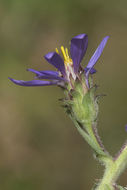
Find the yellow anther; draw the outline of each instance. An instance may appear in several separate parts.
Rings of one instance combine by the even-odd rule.
[[[59,52],[57,48],[55,50],[57,51],[55,52],[59,54]]]
[[[65,48],[67,58],[69,58],[69,55],[68,50],[69,49]]]
[[[65,60],[67,60],[67,56],[65,50],[63,46],[61,46],[61,51]]]
[[[72,59],[70,59],[68,51],[68,49],[63,47],[62,45],[61,47],[61,51],[64,58],[64,64],[67,65],[69,64],[72,65]],[[59,53],[59,51],[56,47],[55,51],[56,49],[56,53],[60,54]]]

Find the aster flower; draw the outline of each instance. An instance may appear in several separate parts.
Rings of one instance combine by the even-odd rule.
[[[73,86],[72,81],[74,82],[78,77],[79,80],[81,76],[83,73],[86,83],[86,87],[89,88],[89,74],[93,74],[97,71],[94,68],[94,66],[98,60],[106,44],[109,37],[107,36],[103,39],[93,55],[90,60],[86,67],[83,69],[81,65],[81,62],[86,52],[88,44],[88,36],[85,34],[81,34],[72,38],[71,42],[70,53],[71,56],[69,56],[68,49],[61,46],[62,58],[58,50],[57,48],[55,52],[51,52],[45,55],[44,58],[52,65],[58,70],[56,71],[37,71],[33,69],[28,69],[28,71],[30,71],[36,74],[35,80],[28,81],[18,80],[13,79],[9,77],[10,80],[14,83],[21,86],[44,86],[53,85],[64,86],[64,87],[69,84],[73,90]]]
[[[65,94],[65,98],[61,99],[62,101],[62,106],[65,108],[66,112],[73,121],[76,128],[80,134],[84,139],[91,147],[94,151],[94,157],[105,167],[105,171],[103,177],[92,189],[101,190],[111,190],[115,189],[124,190],[125,188],[116,184],[118,178],[127,166],[127,140],[124,144],[118,153],[114,158],[108,153],[103,144],[97,130],[98,111],[99,109],[98,100],[100,96],[95,94],[96,86],[92,86],[92,79],[91,75],[97,72],[94,68],[96,63],[100,57],[109,37],[107,36],[103,38],[101,42],[84,69],[81,64],[83,58],[86,52],[88,44],[88,36],[85,34],[81,34],[71,39],[70,56],[69,55],[68,49],[61,46],[61,55],[57,48],[55,52],[48,53],[44,56],[47,61],[56,68],[56,71],[39,71],[32,69],[27,70],[36,74],[35,80],[29,81],[17,80],[10,78],[9,79],[14,83],[21,86],[40,86],[57,85],[65,88],[64,90]],[[124,128],[127,132],[127,123]]]

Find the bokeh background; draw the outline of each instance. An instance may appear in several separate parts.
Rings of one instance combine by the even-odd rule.
[[[17,86],[12,83],[8,80],[8,76],[12,77],[16,79],[31,80],[33,75],[25,70],[28,68],[39,69],[54,69],[44,60],[43,55],[62,45],[69,47],[71,38],[76,35],[82,33],[87,33],[89,37],[89,46],[83,63],[87,63],[96,48],[104,36],[111,35],[103,54],[95,67],[98,71],[94,78],[96,82],[99,86],[98,93],[103,93],[108,95],[100,101],[100,109],[98,126],[99,132],[107,149],[114,155],[120,148],[127,137],[125,130],[125,125],[127,122],[127,0],[42,0],[0,0],[0,189],[5,190],[66,190],[82,190],[91,189],[94,183],[98,181],[103,173],[103,169],[92,156],[92,152],[89,147],[83,140],[75,129],[73,124],[64,112],[58,99],[63,97],[63,92],[58,87],[36,87],[28,88]],[[127,170],[118,181],[122,185],[127,185]]]

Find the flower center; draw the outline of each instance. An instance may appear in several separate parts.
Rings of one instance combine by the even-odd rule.
[[[64,46],[61,46],[61,50],[64,60],[65,69],[66,69],[67,80],[70,81],[70,77],[72,77],[75,81],[76,77],[76,76],[74,72],[73,65],[73,61],[72,60],[69,56],[68,49],[63,47]],[[59,55],[59,52],[57,48],[56,47],[56,51]]]
[[[72,59],[69,57],[68,50],[66,47],[65,50],[63,46],[61,46],[61,51],[63,55],[64,59],[65,66],[68,65],[73,65]]]
[[[64,62],[65,66],[69,65],[73,65],[72,59],[69,57],[68,49],[63,47],[62,45],[61,47],[61,51],[64,58]],[[56,51],[59,55],[59,52],[57,48],[56,47]]]

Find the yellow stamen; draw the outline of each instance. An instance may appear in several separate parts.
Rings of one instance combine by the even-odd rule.
[[[68,59],[69,57],[68,49],[66,47],[65,49],[67,57]]]
[[[59,54],[59,52],[57,48],[55,50],[57,51],[55,52]]]
[[[63,47],[62,45],[61,47],[61,51],[64,58],[64,61],[65,65],[71,64],[72,66],[72,61],[69,56],[68,49]],[[56,49],[56,53],[60,54],[59,53],[59,51],[56,47],[55,51]]]
[[[61,51],[66,62],[67,59],[67,56],[65,50],[63,46],[61,46]]]

